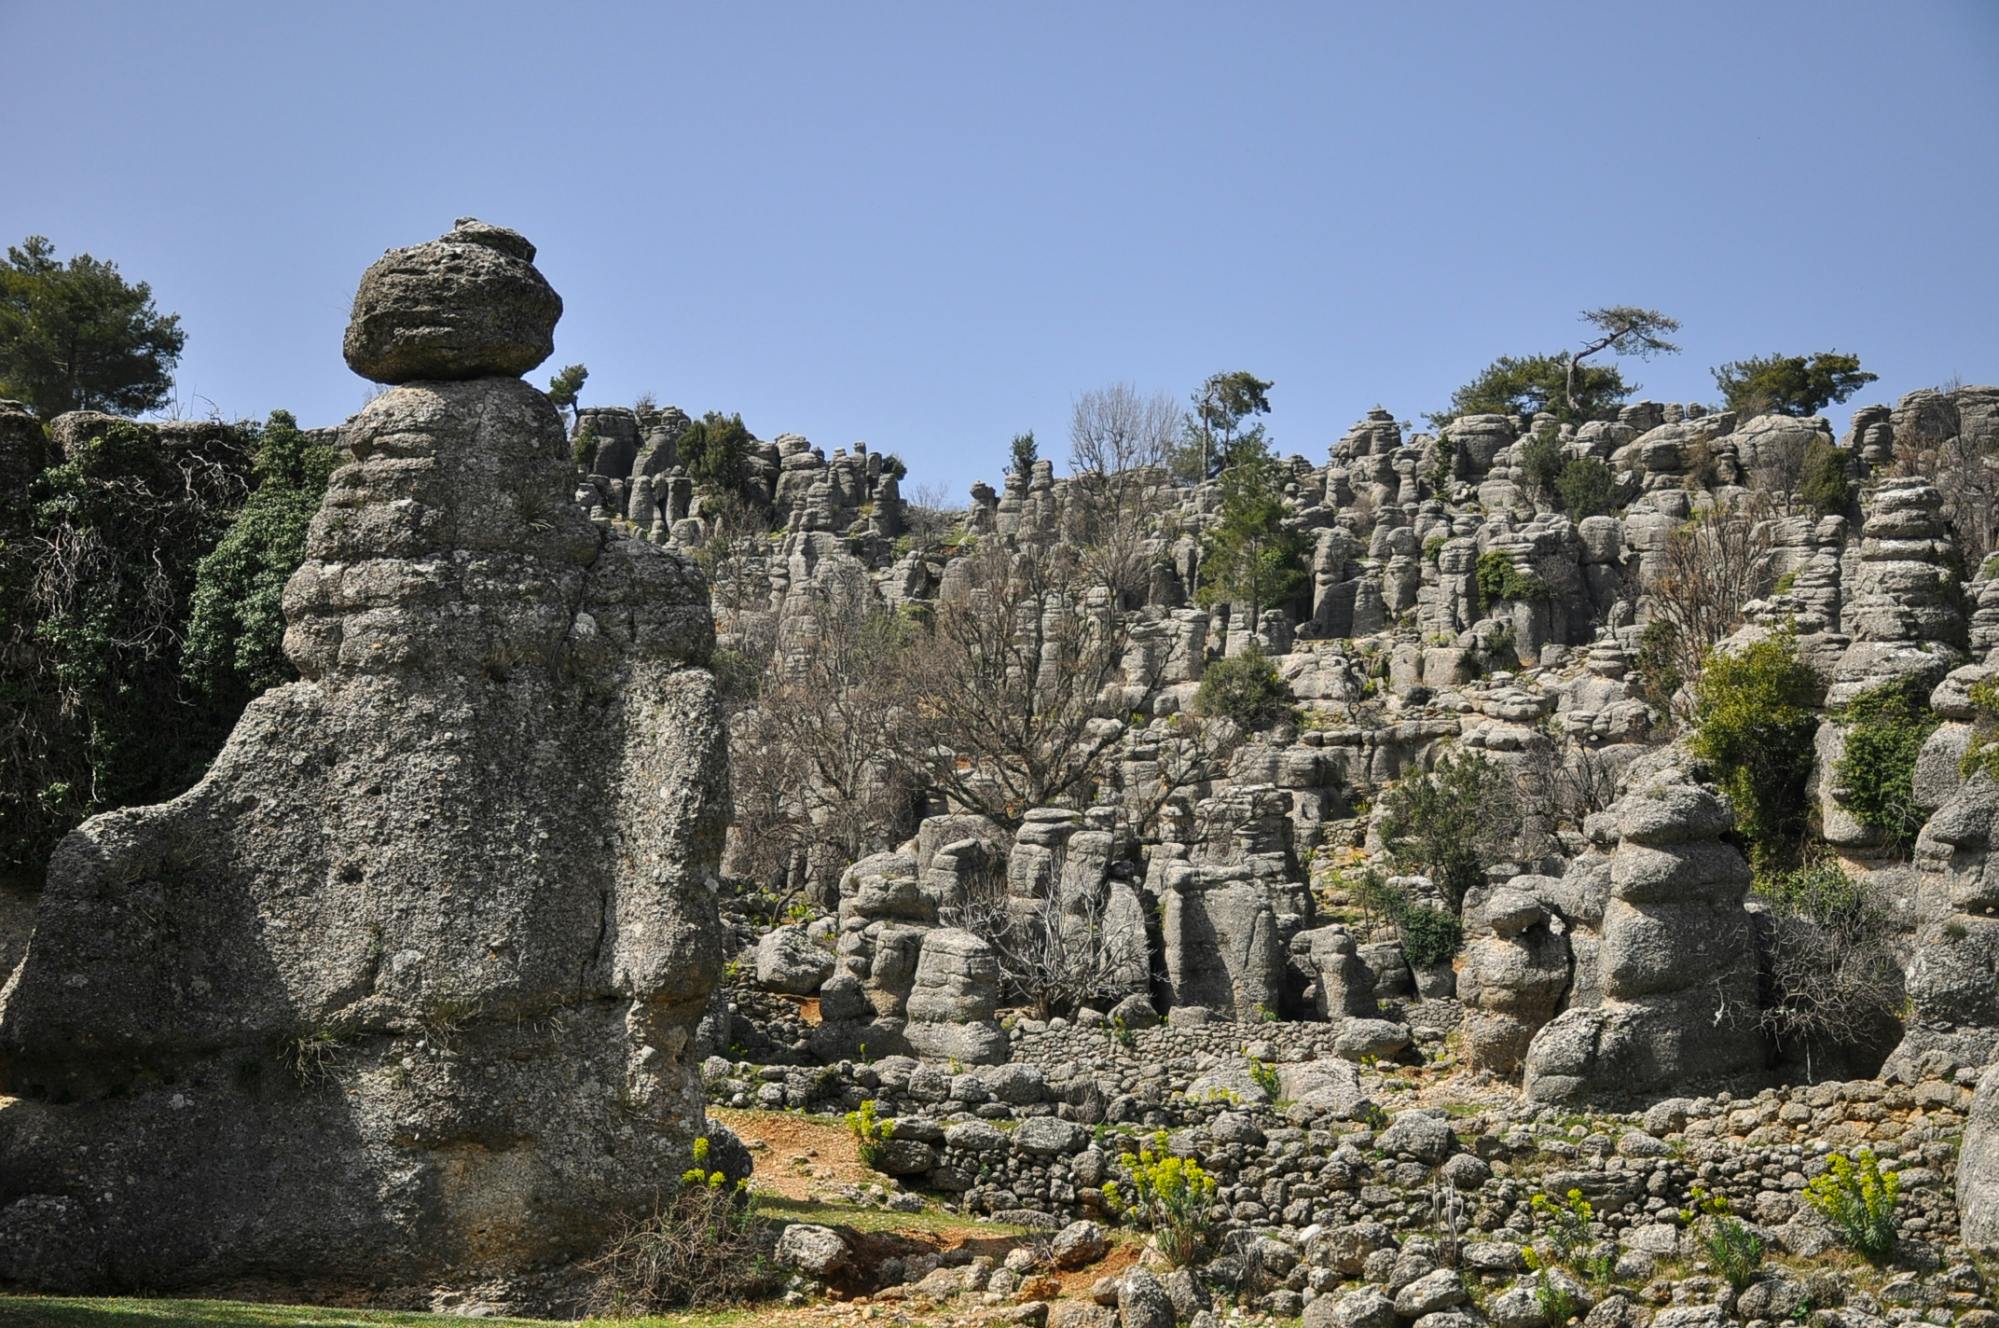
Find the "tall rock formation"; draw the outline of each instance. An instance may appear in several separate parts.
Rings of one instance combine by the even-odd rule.
[[[1742,904],[1750,878],[1746,861],[1722,836],[1733,827],[1733,810],[1720,795],[1669,766],[1643,780],[1602,816],[1612,820],[1618,843],[1609,857],[1610,894],[1602,915],[1598,955],[1601,1001],[1572,1006],[1534,1034],[1524,1057],[1526,1094],[1536,1101],[1608,1100],[1713,1081],[1760,1066],[1765,1050],[1756,1026],[1757,973],[1752,921]],[[1608,839],[1608,826],[1592,817],[1595,838]]]
[[[421,1286],[458,1275],[506,1271],[586,1252],[684,1170],[702,1107],[688,1045],[721,961],[712,879],[727,811],[725,740],[707,662],[714,634],[705,585],[690,561],[657,545],[605,538],[570,501],[571,469],[560,419],[547,397],[516,377],[545,359],[561,302],[532,265],[533,247],[515,232],[464,220],[440,240],[389,253],[363,276],[345,349],[352,368],[392,387],[344,430],[353,460],[335,474],[285,598],[287,651],[303,677],[254,701],[204,781],[174,802],[96,816],[56,850],[28,951],[0,995],[0,1277],[42,1285],[178,1287],[250,1275],[290,1285]]]

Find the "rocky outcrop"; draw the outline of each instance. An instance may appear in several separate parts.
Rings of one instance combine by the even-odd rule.
[[[1721,796],[1670,767],[1649,776],[1603,815],[1612,819],[1618,843],[1609,860],[1610,892],[1603,915],[1598,966],[1603,1000],[1590,1006],[1573,1005],[1534,1035],[1525,1055],[1525,1091],[1537,1101],[1565,1101],[1620,1098],[1724,1077],[1759,1065],[1764,1050],[1755,1027],[1757,966],[1751,918],[1741,904],[1750,879],[1747,863],[1722,837],[1733,825],[1733,812]]]
[[[6,1274],[47,1285],[185,1287],[250,1273],[287,1284],[397,1286],[524,1267],[587,1251],[682,1172],[703,1111],[688,1041],[721,965],[712,880],[727,810],[724,733],[706,663],[714,635],[703,580],[684,557],[637,541],[607,542],[568,501],[570,462],[561,424],[547,397],[514,377],[545,357],[559,302],[532,267],[533,247],[515,232],[464,221],[442,240],[389,254],[364,277],[347,343],[352,366],[392,386],[344,430],[351,461],[335,474],[286,597],[286,649],[303,678],[254,701],[202,783],[172,803],[99,815],[57,849],[28,951],[0,997],[0,1234],[19,1232],[23,1208],[64,1213],[65,1262],[37,1264],[32,1248],[0,1241]]]

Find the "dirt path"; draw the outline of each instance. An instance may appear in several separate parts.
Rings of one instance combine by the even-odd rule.
[[[750,1147],[756,1164],[751,1186],[758,1192],[793,1200],[810,1201],[833,1199],[844,1186],[884,1183],[884,1178],[860,1162],[856,1142],[843,1124],[830,1123],[790,1113],[710,1107],[707,1115],[727,1126]]]

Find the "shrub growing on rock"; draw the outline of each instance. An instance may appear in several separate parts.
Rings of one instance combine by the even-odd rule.
[[[1799,482],[1799,498],[1820,516],[1845,513],[1851,501],[1851,486],[1847,472],[1847,454],[1827,440],[1815,437],[1806,445]]]
[[[1827,1219],[1853,1249],[1874,1264],[1886,1263],[1894,1254],[1898,1237],[1897,1210],[1901,1176],[1896,1172],[1882,1172],[1876,1154],[1864,1147],[1853,1154],[1835,1153],[1828,1158],[1828,1170],[1811,1179],[1805,1190],[1806,1201]]]
[[[1834,768],[1843,805],[1865,825],[1886,835],[1891,845],[1904,848],[1913,842],[1926,816],[1914,799],[1913,779],[1917,758],[1925,740],[1941,721],[1929,710],[1914,680],[1905,680],[1876,687],[1855,698],[1846,708],[1845,748]]]
[[[1609,514],[1617,510],[1619,503],[1618,483],[1609,465],[1595,457],[1583,457],[1568,461],[1554,483],[1562,506],[1572,519],[1579,521],[1591,516]]]
[[[1201,1256],[1211,1225],[1211,1209],[1219,1185],[1195,1160],[1170,1153],[1166,1131],[1160,1130],[1136,1152],[1124,1152],[1118,1161],[1126,1180],[1108,1182],[1102,1187],[1106,1206],[1123,1222],[1152,1232],[1154,1246],[1175,1267],[1187,1266]]]
[[[1727,1198],[1696,1184],[1690,1192],[1690,1207],[1681,1211],[1681,1218],[1695,1234],[1709,1262],[1734,1290],[1740,1292],[1754,1280],[1763,1260],[1765,1248],[1761,1237],[1743,1221],[1733,1215]]]
[[[1481,752],[1469,751],[1447,756],[1431,772],[1402,780],[1384,799],[1383,836],[1399,867],[1430,876],[1454,913],[1461,906],[1465,894],[1484,880],[1485,863],[1502,858],[1515,848],[1522,815],[1514,779]]]
[[[188,679],[209,696],[234,696],[240,703],[270,687],[297,677],[282,649],[285,622],[281,602],[285,583],[303,560],[307,532],[340,456],[334,448],[312,443],[288,412],[274,411],[260,433],[254,466],[257,485],[220,541],[197,565],[183,660]]]
[[[1483,604],[1490,605],[1501,601],[1528,600],[1547,597],[1550,592],[1546,583],[1534,576],[1519,569],[1509,554],[1499,550],[1492,550],[1480,556],[1475,566],[1475,581]]]
[[[1768,992],[1760,1022],[1781,1045],[1795,1043],[1804,1049],[1809,1078],[1815,1048],[1860,1046],[1892,1028],[1901,985],[1899,965],[1893,948],[1894,920],[1878,893],[1828,859],[1790,871],[1760,875],[1753,886],[1769,920],[1764,937]]]
[[[1740,834],[1749,846],[1751,860],[1760,871],[1777,868],[1790,858],[1805,829],[1807,817],[1806,785],[1812,768],[1822,682],[1798,656],[1790,634],[1779,634],[1709,660],[1695,688],[1693,752],[1712,766],[1718,782],[1733,800]]]
[[[708,1169],[708,1138],[694,1140],[691,1165],[674,1190],[658,1199],[653,1214],[627,1228],[588,1268],[597,1275],[596,1308],[612,1317],[643,1315],[676,1308],[717,1306],[751,1301],[777,1293],[784,1277],[773,1257],[775,1229],[759,1215],[754,1197],[743,1180],[731,1184],[722,1171]]]
[[[1245,731],[1266,728],[1294,715],[1293,695],[1268,656],[1253,643],[1240,654],[1217,662],[1206,668],[1195,701],[1203,716],[1228,719]]]

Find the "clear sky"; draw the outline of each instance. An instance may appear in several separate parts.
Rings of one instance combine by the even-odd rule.
[[[256,416],[284,406],[312,425],[338,422],[368,394],[338,355],[356,277],[385,248],[432,238],[465,213],[524,230],[566,304],[554,361],[589,364],[585,403],[627,403],[645,389],[686,408],[739,410],[759,437],[793,430],[829,449],[858,439],[905,456],[916,486],[998,476],[1011,434],[1030,427],[1059,459],[1075,393],[1120,379],[1185,397],[1208,372],[1246,368],[1274,380],[1272,440],[1313,459],[1373,404],[1415,419],[1496,355],[1572,345],[1583,306],[1649,304],[1683,319],[1684,355],[1626,368],[1658,400],[1711,399],[1709,365],[1750,354],[1840,348],[1882,375],[1854,404],[1949,380],[1999,381],[1999,0],[1223,4],[1034,2],[601,4],[0,1],[0,116],[13,146],[0,197],[0,240],[40,233],[147,279],[189,332],[179,385],[190,412]]]

